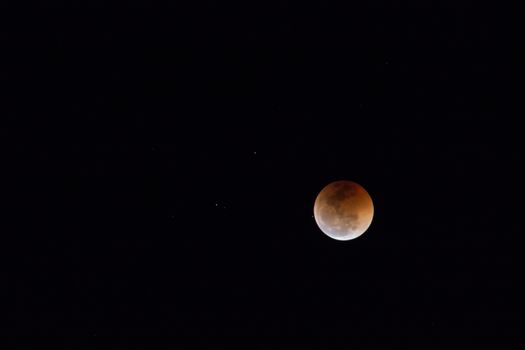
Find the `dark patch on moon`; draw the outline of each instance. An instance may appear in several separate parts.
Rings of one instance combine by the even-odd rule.
[[[338,207],[346,200],[351,197],[355,196],[357,192],[357,189],[355,185],[346,183],[337,183],[335,186],[334,193],[329,195],[326,200],[326,203],[332,206]]]

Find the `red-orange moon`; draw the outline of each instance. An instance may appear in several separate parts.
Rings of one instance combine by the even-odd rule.
[[[374,213],[374,206],[371,198],[368,192],[360,185],[351,181],[336,181],[323,188],[316,198],[314,206],[314,215],[316,222],[323,233],[334,239],[344,241],[356,238],[363,234],[370,227]]]

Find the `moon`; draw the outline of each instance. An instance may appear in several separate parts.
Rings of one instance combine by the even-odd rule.
[[[352,181],[337,181],[329,184],[322,189],[316,198],[314,206],[314,216],[317,224],[323,233],[336,240],[344,241],[354,239],[360,236],[370,227],[374,213],[374,208],[372,200],[368,192],[360,185]]]

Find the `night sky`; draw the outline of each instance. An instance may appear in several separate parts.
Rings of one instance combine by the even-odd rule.
[[[2,333],[22,343],[34,336],[56,336],[80,350],[108,342],[120,348],[192,345],[204,349],[228,349],[231,341],[243,340],[247,349],[347,349],[359,344],[443,349],[461,345],[491,344],[495,347],[519,344],[521,255],[523,178],[519,103],[520,41],[512,39],[514,20],[476,15],[470,6],[435,7],[429,2],[408,8],[377,3],[365,10],[287,2],[269,5],[222,5],[212,1],[194,9],[129,5],[130,11],[75,11],[65,16],[62,8],[24,15],[3,23],[0,33],[4,64],[0,67],[2,174],[1,288],[4,302]],[[345,242],[331,240],[319,230],[313,217],[313,204],[319,191],[330,182],[345,179],[363,184],[374,200],[375,218],[369,230],[357,239]]]

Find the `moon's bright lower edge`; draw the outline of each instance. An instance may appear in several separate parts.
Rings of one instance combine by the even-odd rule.
[[[352,181],[336,181],[324,187],[317,196],[314,206],[314,216],[317,224],[323,233],[336,240],[345,241],[354,239],[360,236],[370,227],[374,213],[374,208],[372,200],[367,191],[360,185]]]

